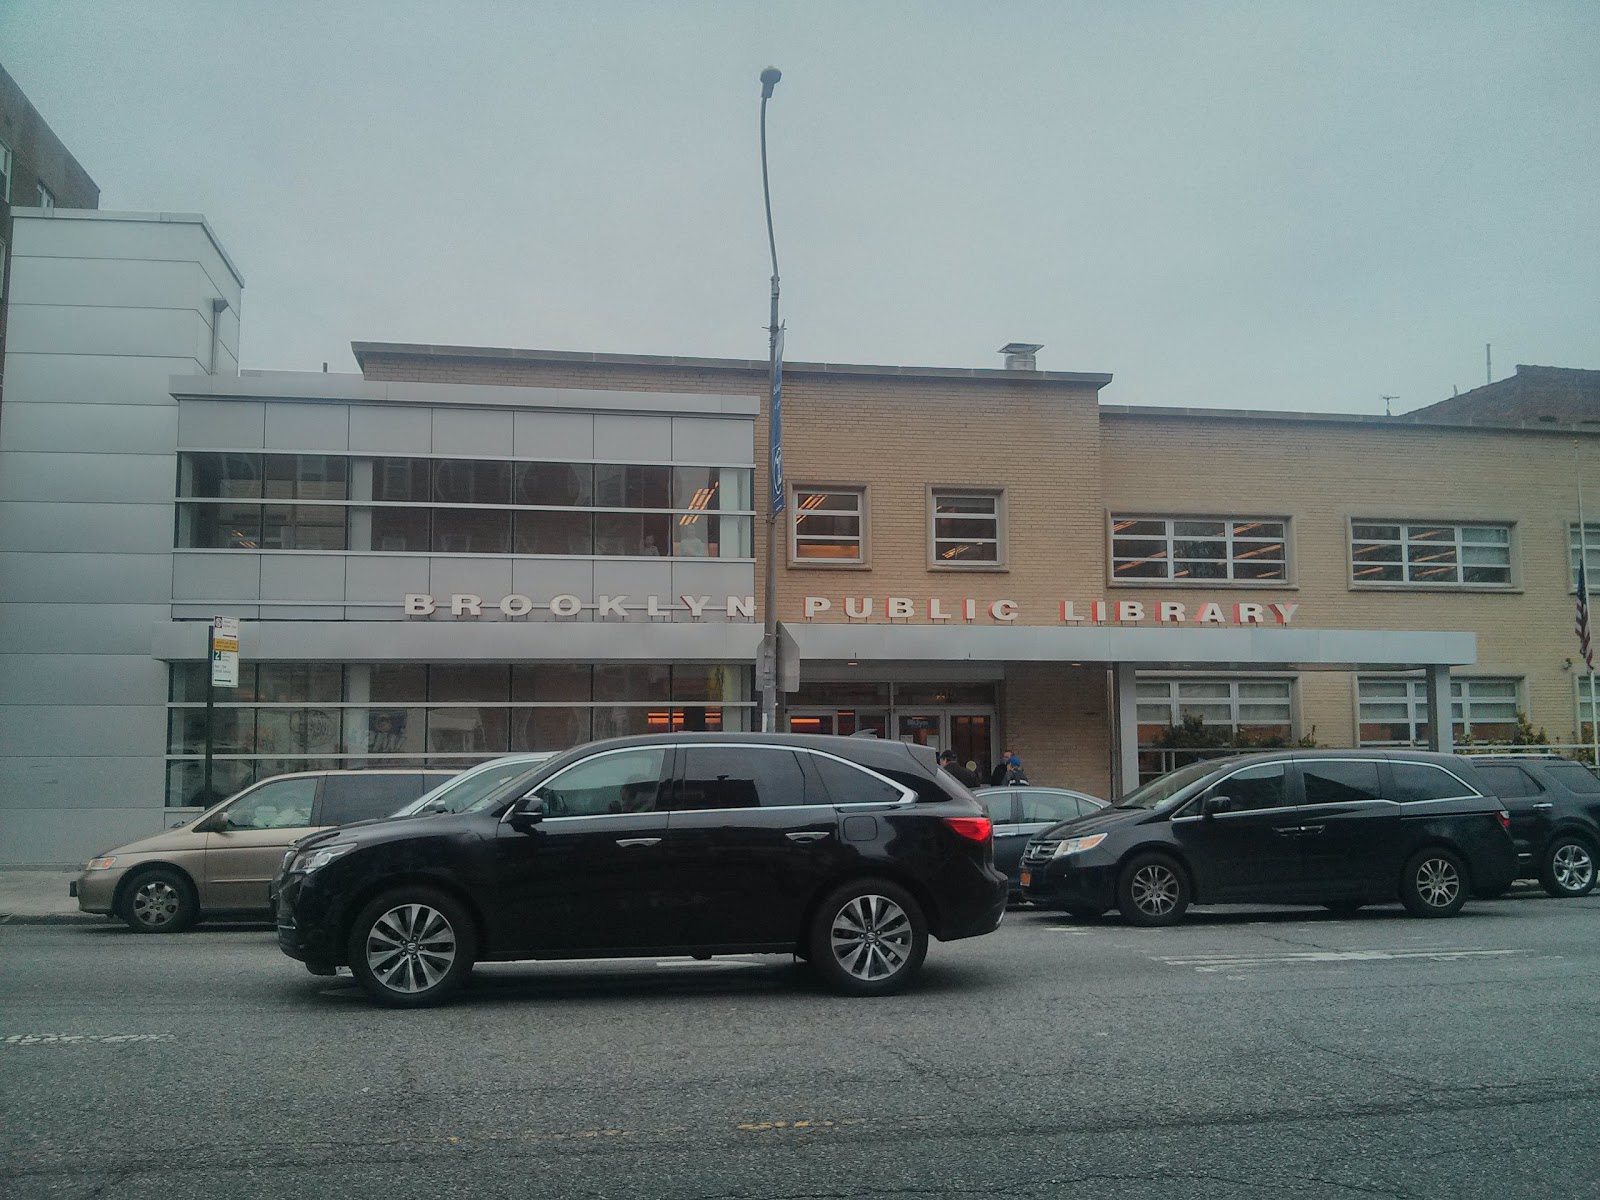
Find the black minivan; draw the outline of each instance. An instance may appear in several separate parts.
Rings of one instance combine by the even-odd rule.
[[[832,987],[850,995],[882,995],[901,989],[921,967],[929,935],[947,941],[990,933],[1004,917],[1008,881],[993,863],[991,822],[975,799],[922,747],[878,740],[797,735],[683,734],[618,739],[586,745],[531,769],[465,810],[355,825],[303,840],[285,858],[274,885],[279,946],[318,975],[345,964],[374,1000],[397,1007],[437,1003],[459,987],[475,962],[617,956],[794,953],[806,958]]]
[[[1031,842],[1022,860],[1024,896],[1036,905],[1096,917],[1114,906],[1134,925],[1165,925],[1179,921],[1190,904],[1243,903],[1320,904],[1339,912],[1352,912],[1365,904],[1400,901],[1416,916],[1447,916],[1458,912],[1468,895],[1491,896],[1501,894],[1518,875],[1508,811],[1460,756],[1404,751],[1326,751],[1298,750],[1200,762],[1155,779],[1100,813],[1054,827]]]

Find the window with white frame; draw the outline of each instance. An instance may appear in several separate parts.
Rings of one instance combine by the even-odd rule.
[[[1002,537],[1002,493],[971,489],[932,488],[930,509],[932,564],[938,566],[995,566],[1003,562]]]
[[[1425,679],[1412,677],[1362,676],[1357,680],[1358,732],[1360,746],[1425,746],[1430,733]],[[1521,680],[1515,678],[1474,678],[1451,679],[1453,737],[1459,740],[1508,741],[1516,732]]]
[[[1351,581],[1358,584],[1440,585],[1445,586],[1509,586],[1511,582],[1511,526],[1502,524],[1457,524],[1356,520],[1351,522]]]
[[[37,207],[45,209],[53,209],[56,205],[55,195],[42,183],[37,183],[35,203]]]
[[[0,201],[9,202],[11,197],[12,160],[12,152],[6,144],[0,142]]]
[[[1216,517],[1161,517],[1112,515],[1112,572],[1114,580],[1147,580],[1177,583],[1208,583],[1221,580],[1287,582],[1287,521],[1283,518]]]
[[[1140,745],[1152,746],[1162,730],[1181,725],[1186,718],[1198,717],[1206,726],[1224,729],[1236,737],[1244,730],[1257,736],[1289,738],[1292,730],[1293,708],[1293,680],[1285,678],[1229,679],[1201,678],[1140,678],[1135,682]]]
[[[823,563],[860,563],[865,561],[864,545],[865,496],[862,488],[819,488],[796,488],[793,499],[792,542],[793,558],[801,561]]]
[[[1600,585],[1600,550],[1600,524],[1585,521],[1581,544],[1578,522],[1568,523],[1569,559],[1569,589],[1576,591],[1576,577],[1580,546],[1586,555],[1586,568],[1591,594]]]
[[[1593,741],[1596,704],[1596,695],[1600,693],[1600,687],[1594,687],[1594,677],[1586,673],[1575,676],[1577,703],[1577,719],[1575,731],[1579,741],[1588,744]]]

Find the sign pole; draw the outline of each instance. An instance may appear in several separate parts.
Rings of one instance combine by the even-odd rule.
[[[212,619],[208,633],[208,681],[206,707],[206,735],[202,793],[204,806],[208,806],[216,799],[213,787],[213,766],[215,735],[215,692],[218,687],[237,688],[239,677],[239,622],[237,618],[218,616]]]
[[[1577,577],[1584,594],[1578,598],[1585,612],[1588,612],[1590,587],[1588,582],[1586,530],[1582,490],[1581,469],[1575,447],[1575,478],[1577,498],[1579,542],[1579,569]],[[1587,659],[1588,671],[1588,706],[1591,728],[1591,747],[1595,768],[1600,770],[1600,711],[1600,701],[1595,692],[1596,676],[1591,657]]]
[[[216,687],[213,668],[208,673],[205,719],[205,750],[201,798],[203,807],[209,807],[213,799],[214,716]],[[208,668],[215,660],[215,630],[208,630]]]

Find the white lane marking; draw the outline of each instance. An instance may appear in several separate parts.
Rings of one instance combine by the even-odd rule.
[[[7,1035],[0,1044],[20,1046],[29,1045],[63,1045],[92,1043],[105,1044],[119,1044],[143,1042],[168,1042],[177,1040],[176,1035],[164,1034],[123,1034],[101,1035],[57,1034],[19,1034]]]
[[[1087,929],[1081,929],[1066,927],[1049,927],[1051,932],[1074,936],[1090,936],[1094,931]]]
[[[1464,959],[1527,954],[1532,951],[1523,949],[1480,949],[1435,948],[1410,950],[1325,950],[1279,954],[1221,955],[1209,956],[1151,956],[1152,960],[1173,966],[1192,967],[1197,971],[1211,973],[1265,966],[1409,960],[1417,959],[1444,962]]]

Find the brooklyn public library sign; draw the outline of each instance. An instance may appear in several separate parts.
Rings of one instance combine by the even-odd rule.
[[[514,593],[492,601],[475,594],[404,594],[403,605],[407,617],[474,619],[493,611],[509,619],[526,618],[538,610],[541,617],[575,618],[586,609],[593,609],[596,619],[668,618],[682,611],[699,620],[711,612],[731,620],[755,620],[755,596],[601,596],[592,604],[573,594],[562,594],[537,602],[527,595]],[[1062,600],[1050,610],[1049,622],[1070,625],[1291,625],[1299,606],[1294,603],[1227,602],[1203,598],[1183,601]],[[1042,624],[1015,599],[990,600],[894,597],[848,596],[805,596],[802,604],[807,621],[1033,624]]]

